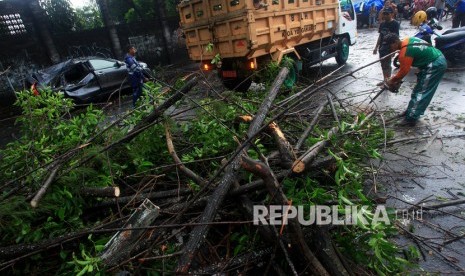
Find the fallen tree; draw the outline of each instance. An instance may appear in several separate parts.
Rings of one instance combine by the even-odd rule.
[[[334,95],[323,91],[323,87],[349,76],[352,72],[289,96],[282,96],[279,92],[289,69],[283,67],[265,93],[245,97],[235,94],[200,100],[189,96],[200,89],[195,77],[167,94],[159,93],[161,86],[153,85],[139,108],[111,123],[105,122],[103,113],[91,107],[63,119],[72,106],[64,100],[45,93],[41,100],[22,95],[28,127],[34,124],[42,127],[36,130],[26,129],[26,134],[2,153],[2,169],[8,172],[1,176],[3,200],[1,220],[11,224],[1,224],[4,235],[0,249],[1,269],[8,272],[18,270],[25,263],[30,264],[22,272],[27,273],[40,267],[37,256],[50,262],[59,272],[90,273],[100,270],[113,273],[124,269],[138,274],[145,270],[177,273],[256,273],[267,274],[272,271],[278,274],[352,275],[355,267],[362,270],[400,271],[401,267],[395,260],[395,245],[385,245],[379,249],[374,241],[385,239],[386,225],[361,225],[353,229],[336,227],[327,232],[315,224],[305,225],[290,213],[291,207],[317,205],[335,201],[339,209],[346,205],[375,205],[361,193],[366,159],[379,157],[375,153],[385,136],[380,124],[365,114],[345,111],[341,101],[333,101]],[[287,206],[278,219],[289,222],[269,226],[272,217],[266,217],[267,224],[261,225],[254,217],[256,205],[268,208],[273,205]],[[176,116],[183,112],[192,112],[191,105],[196,107],[196,115],[191,121],[176,121]],[[355,248],[366,259],[353,265],[347,258]],[[359,215],[369,222],[373,221],[371,211]],[[380,256],[371,254],[375,250],[391,253]],[[26,205],[34,196],[34,210]],[[67,108],[56,108],[64,101]],[[306,210],[301,217],[307,219],[309,214]],[[19,152],[28,149],[26,156]],[[48,256],[59,257],[49,261]],[[39,141],[34,137],[47,137]]]

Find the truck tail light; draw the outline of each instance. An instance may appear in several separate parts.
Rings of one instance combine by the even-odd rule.
[[[207,71],[213,70],[212,69],[213,66],[211,64],[207,63],[203,63],[202,66],[202,70]]]
[[[247,68],[251,70],[253,70],[257,69],[257,63],[256,58],[254,58],[247,61]]]
[[[249,68],[252,69],[256,69],[255,66],[255,65],[254,61],[250,61],[249,64]]]

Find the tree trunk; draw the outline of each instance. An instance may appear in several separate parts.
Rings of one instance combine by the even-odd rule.
[[[184,274],[188,273],[190,267],[193,259],[197,253],[198,249],[201,247],[209,232],[209,227],[208,223],[212,221],[231,186],[235,182],[240,167],[241,153],[240,155],[235,156],[226,168],[223,176],[213,194],[210,198],[208,204],[200,218],[200,223],[206,223],[203,225],[197,226],[191,231],[189,239],[184,248],[184,252],[179,259],[177,269],[177,274]],[[274,99],[277,95],[280,88],[289,71],[285,66],[277,76],[269,92],[255,116],[247,132],[247,137],[255,137],[260,128],[263,124]],[[242,148],[241,152],[247,152],[249,145],[249,143]]]
[[[105,246],[105,248],[101,256],[103,263],[107,266],[115,265],[119,262],[128,257],[132,249],[145,232],[145,229],[129,229],[132,228],[145,227],[151,224],[159,214],[159,207],[153,204],[150,200],[146,199],[133,213],[125,224],[124,228],[129,228],[128,230],[120,231],[115,234]]]
[[[97,0],[97,3],[100,9],[100,10],[104,24],[107,29],[108,30],[113,49],[113,52],[117,58],[122,58],[123,53],[122,50],[121,45],[115,25],[112,19],[111,18],[108,7],[108,3],[107,0]]]
[[[38,0],[27,1],[27,8],[30,12],[33,19],[34,24],[39,34],[39,39],[44,45],[46,49],[50,59],[54,63],[58,63],[60,60],[60,56],[55,45],[51,34],[47,26],[46,15],[44,11],[41,7]]]
[[[171,47],[171,33],[169,25],[166,19],[165,8],[165,6],[164,1],[158,0],[155,1],[155,2],[157,9],[157,20],[159,23],[162,29],[163,35],[163,41],[164,51],[169,54],[163,55],[165,56],[165,60],[168,64],[171,63],[169,50],[173,47]]]

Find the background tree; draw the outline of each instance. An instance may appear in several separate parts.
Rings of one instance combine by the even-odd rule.
[[[113,52],[115,56],[119,57],[123,54],[121,45],[115,25],[115,23],[110,13],[110,9],[108,4],[108,0],[97,0],[97,5],[98,5],[101,12],[102,18],[105,26],[108,30],[110,38],[113,48]]]
[[[127,0],[123,1],[119,0],[109,0],[108,3],[109,8],[109,12],[114,20],[118,22],[133,22],[137,21],[144,20],[156,19],[161,16],[159,11],[160,7],[159,2],[161,2],[161,6],[164,10],[164,14],[167,16],[177,16],[176,4],[180,1],[174,0],[163,0],[159,1],[155,0]]]
[[[31,17],[34,24],[38,31],[39,39],[44,45],[47,50],[50,60],[54,63],[58,63],[60,60],[60,56],[57,50],[49,30],[49,24],[47,24],[47,19],[46,14],[44,10],[41,6],[39,0],[29,0],[25,2],[25,6],[26,14]]]
[[[53,33],[62,33],[71,31],[75,30],[75,19],[76,17],[73,9],[69,1],[70,0],[40,0],[40,4],[45,11],[50,24],[50,28]]]
[[[95,1],[88,1],[89,4],[81,8],[77,8],[75,11],[76,20],[75,25],[76,23],[76,30],[81,30],[88,29],[99,28],[104,26],[101,14],[99,9]]]

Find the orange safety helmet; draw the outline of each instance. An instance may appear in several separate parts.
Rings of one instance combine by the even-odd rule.
[[[425,11],[418,11],[412,18],[412,25],[417,26],[421,25],[423,22],[427,20],[427,15]]]

